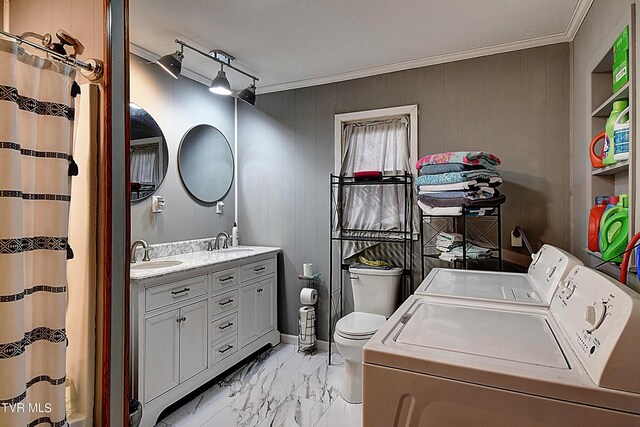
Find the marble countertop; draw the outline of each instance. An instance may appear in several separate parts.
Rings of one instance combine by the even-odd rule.
[[[153,254],[149,265],[155,262],[180,261],[181,263],[177,265],[170,265],[158,268],[140,268],[146,263],[139,260],[134,264],[130,265],[137,268],[130,268],[130,280],[140,280],[158,277],[176,273],[233,261],[279,252],[282,248],[274,247],[248,246],[238,246],[233,248],[210,251],[201,251],[177,254],[173,255],[154,258]]]

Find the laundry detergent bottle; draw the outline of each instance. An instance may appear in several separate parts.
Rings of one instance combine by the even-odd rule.
[[[595,252],[599,251],[599,234],[601,218],[607,208],[609,201],[609,196],[596,196],[594,206],[591,208],[589,217],[588,240],[588,249]]]
[[[617,209],[621,207],[620,200],[619,196],[608,196],[608,204],[601,216],[598,235],[598,248],[601,253],[605,244],[605,240],[602,231],[604,225],[608,218],[612,215],[617,212]]]
[[[618,263],[622,262],[623,253],[628,243],[629,221],[628,195],[622,194],[619,202],[617,206],[604,213],[613,212],[605,218],[601,221],[600,232],[600,247],[603,260]]]
[[[630,128],[628,111],[629,113],[629,107],[627,107],[619,114],[614,124],[614,135],[613,139],[614,145],[614,159],[617,161],[621,161],[629,159],[629,132]]]
[[[614,137],[614,131],[616,119],[628,106],[628,100],[623,100],[614,101],[612,110],[605,124],[605,140],[603,152],[603,163],[605,166],[617,163],[616,162],[615,158]]]

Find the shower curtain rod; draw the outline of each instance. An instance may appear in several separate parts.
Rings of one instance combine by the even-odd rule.
[[[24,38],[14,34],[0,30],[0,34],[12,39],[18,42],[18,44],[25,44],[31,47],[47,52],[48,54],[66,64],[80,68],[83,75],[91,81],[99,80],[103,76],[104,66],[101,60],[91,58],[85,62],[69,56],[61,54],[46,47],[30,41]]]

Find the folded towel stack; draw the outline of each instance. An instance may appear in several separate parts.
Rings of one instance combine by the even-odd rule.
[[[433,216],[441,215],[446,216],[462,215],[463,206],[470,208],[470,214],[478,216],[487,215],[493,213],[494,209],[505,202],[506,198],[496,188],[503,182],[500,173],[495,170],[495,166],[500,165],[500,159],[492,154],[480,151],[476,152],[460,151],[428,155],[417,162],[416,167],[420,172],[420,176],[416,180],[416,186],[419,194],[418,205],[427,214]]]
[[[467,259],[474,260],[483,259],[487,259],[491,257],[492,253],[490,249],[475,245],[471,244],[467,244],[466,249],[466,253]],[[439,257],[441,260],[451,262],[459,260],[463,260],[463,248],[461,245],[453,248],[447,251],[441,253]]]
[[[462,235],[455,233],[439,232],[436,241],[436,248],[440,253],[439,257],[441,260],[451,262],[463,259],[463,239]],[[492,254],[492,250],[478,245],[471,244],[467,244],[467,259],[483,259],[490,258]]]
[[[436,249],[441,252],[446,252],[454,248],[462,245],[463,238],[461,234],[453,233],[439,232],[436,241]]]

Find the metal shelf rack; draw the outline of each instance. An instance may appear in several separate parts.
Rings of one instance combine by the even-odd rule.
[[[440,232],[452,230],[456,233],[462,234],[463,259],[452,262],[456,268],[468,269],[469,264],[482,263],[489,261],[497,261],[499,270],[503,271],[501,211],[501,206],[494,207],[492,212],[483,216],[475,216],[469,213],[471,209],[486,208],[482,206],[464,207],[461,215],[431,216],[422,212],[420,224],[421,248],[421,267],[422,277],[425,278],[425,259],[439,259],[439,254],[436,250],[436,243],[437,237]],[[483,259],[469,259],[466,252],[468,244],[481,245],[489,249],[495,254],[490,257]],[[495,229],[496,233],[496,243],[490,240],[486,235]],[[434,235],[425,240],[425,231],[431,231]],[[474,224],[476,221],[484,223],[484,228],[480,228]],[[469,240],[470,232],[475,233],[475,237]]]
[[[402,300],[406,299],[413,290],[413,272],[412,263],[414,251],[414,200],[413,175],[408,173],[400,175],[385,175],[379,180],[356,181],[353,177],[349,177],[334,175],[330,176],[331,197],[330,242],[330,256],[331,264],[329,282],[329,361],[331,365],[332,356],[333,338],[336,323],[344,314],[344,276],[350,265],[344,262],[344,250],[345,242],[356,242],[399,245],[402,249],[402,259],[403,279],[401,293]],[[382,230],[343,228],[345,193],[346,188],[360,186],[397,186],[402,188],[404,204],[404,217],[398,230]]]

